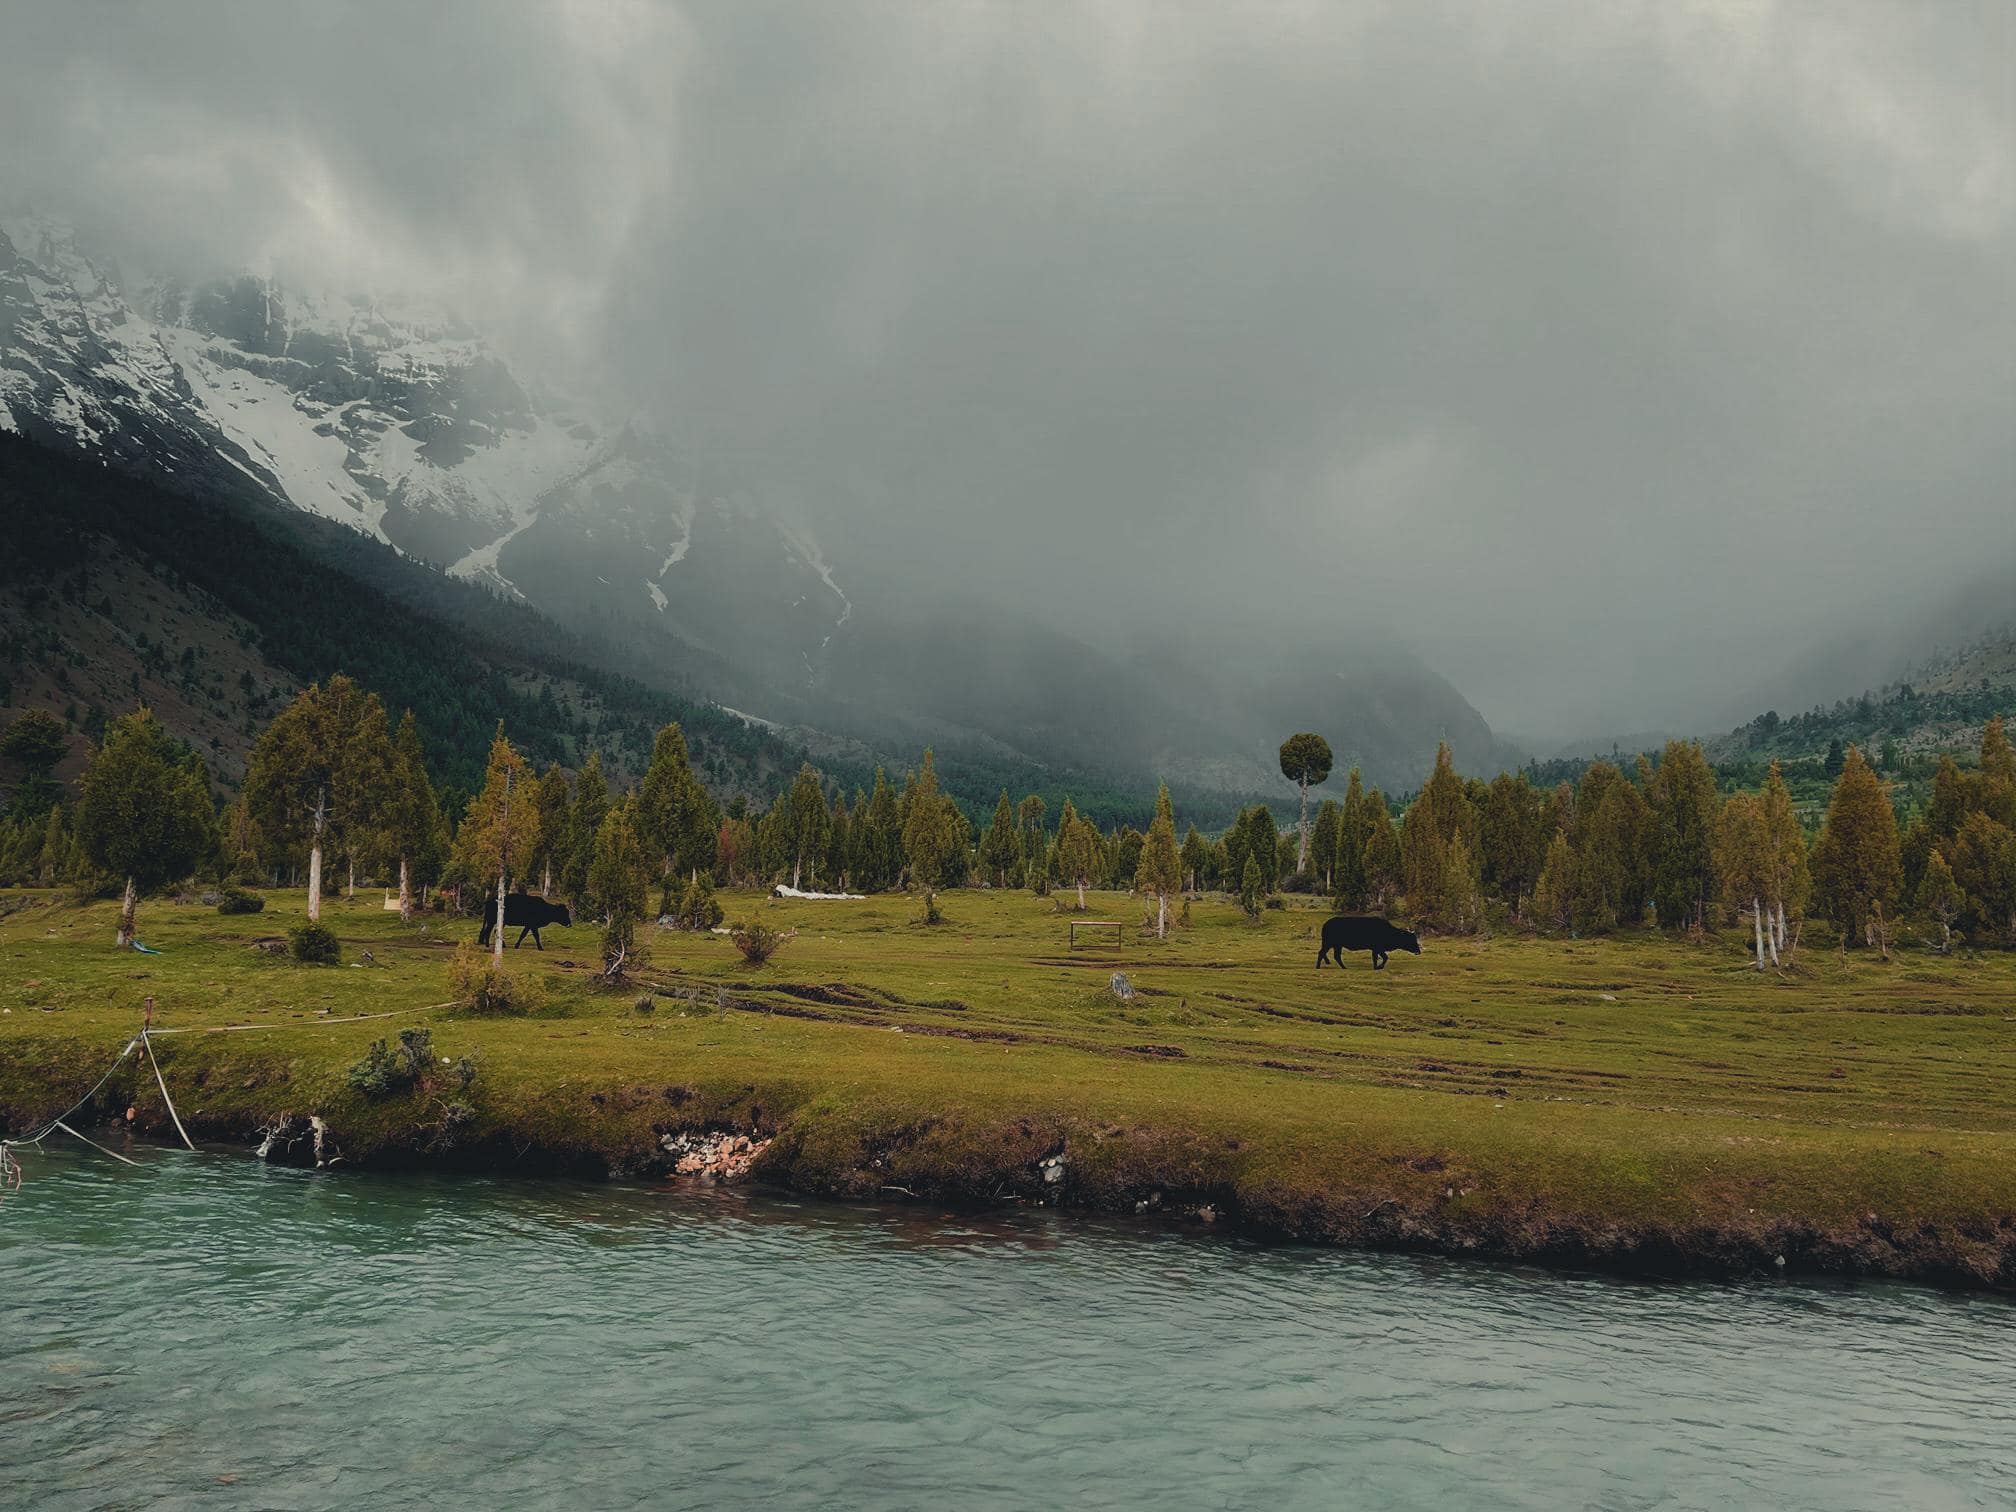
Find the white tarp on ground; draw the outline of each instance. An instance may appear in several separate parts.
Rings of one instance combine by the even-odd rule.
[[[811,900],[865,900],[866,895],[799,890],[788,885],[779,883],[773,889],[771,897]]]

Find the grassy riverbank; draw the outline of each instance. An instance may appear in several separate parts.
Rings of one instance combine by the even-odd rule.
[[[149,903],[140,930],[158,958],[112,951],[115,906],[0,893],[0,1121],[16,1132],[77,1099],[127,1040],[150,993],[162,1028],[273,1027],[157,1041],[176,1106],[198,1137],[245,1140],[284,1114],[322,1116],[346,1159],[650,1174],[664,1169],[663,1133],[713,1127],[775,1136],[757,1170],[803,1191],[892,1200],[1039,1199],[1125,1210],[1144,1202],[1290,1237],[1627,1268],[1835,1270],[2016,1286],[2016,958],[1806,954],[1795,971],[1761,977],[1745,967],[1744,940],[1434,940],[1384,971],[1312,969],[1320,911],[1270,911],[1254,926],[1226,904],[1199,902],[1194,927],[1161,944],[1138,935],[1139,903],[1098,897],[1090,916],[1130,920],[1124,947],[1065,948],[1065,916],[1024,893],[945,895],[946,925],[921,928],[906,897],[822,903],[723,895],[729,914],[799,931],[766,968],[748,968],[725,938],[649,931],[640,976],[657,990],[650,1014],[635,1007],[643,986],[598,990],[592,929],[555,930],[510,958],[547,989],[537,1016],[477,1019],[442,1010],[350,1025],[317,1020],[443,1003],[451,948],[475,922],[436,918],[407,929],[371,895],[324,910],[345,945],[343,967],[305,967],[249,948],[304,917],[304,895],[274,893],[264,915],[225,917],[194,904]],[[466,1093],[443,1065],[439,1085],[372,1102],[345,1080],[371,1043],[411,1023],[431,1027],[437,1057],[475,1056],[479,1070]],[[159,1095],[128,1064],[102,1104],[155,1134],[168,1128]],[[1112,971],[1125,970],[1140,994],[1122,1004],[1107,989]],[[1061,1149],[1065,1179],[1048,1185],[1037,1163]]]

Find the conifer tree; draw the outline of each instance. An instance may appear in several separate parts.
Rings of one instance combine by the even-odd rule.
[[[270,841],[297,851],[305,847],[309,858],[309,919],[320,920],[324,848],[347,849],[355,836],[368,834],[376,821],[378,804],[387,787],[380,740],[384,711],[375,694],[365,695],[350,678],[338,674],[324,686],[312,684],[296,697],[260,735],[249,757],[244,792],[255,819]]]
[[[823,852],[829,815],[820,775],[808,763],[802,765],[790,791],[788,806],[789,841],[793,889],[800,888],[805,865],[809,860],[816,866]]]
[[[1531,892],[1544,860],[1548,836],[1542,832],[1542,800],[1523,773],[1515,775],[1500,773],[1488,787],[1480,815],[1480,860],[1483,885],[1516,911]]]
[[[933,752],[927,747],[921,765],[908,791],[909,807],[902,834],[903,855],[912,884],[924,891],[927,919],[932,911],[934,890],[948,880],[948,870],[961,853],[961,839],[954,805],[939,792]]]
[[[1264,804],[1258,804],[1245,811],[1240,826],[1240,849],[1244,858],[1253,860],[1258,866],[1263,897],[1274,892],[1279,883],[1282,861],[1278,831],[1272,810]]]
[[[1194,892],[1200,889],[1205,869],[1208,862],[1208,847],[1193,822],[1188,827],[1179,855],[1180,864],[1184,875],[1186,891]]]
[[[851,871],[852,861],[852,835],[853,821],[842,793],[836,790],[828,819],[827,834],[822,872],[832,890],[845,891]]]
[[[1555,830],[1533,894],[1533,916],[1535,924],[1542,928],[1566,929],[1571,927],[1577,910],[1576,889],[1577,865],[1565,830]]]
[[[138,897],[190,873],[211,842],[214,819],[207,776],[200,760],[180,754],[151,711],[144,707],[109,724],[103,743],[85,773],[77,813],[77,843],[92,866],[124,883],[116,945],[123,950],[133,947]]]
[[[550,764],[537,783],[534,800],[538,819],[533,853],[526,865],[526,873],[538,872],[541,897],[551,897],[556,869],[563,872],[572,829],[572,797],[566,773],[557,764]]]
[[[495,877],[494,961],[501,966],[505,931],[504,913],[509,879],[531,851],[537,834],[537,812],[529,767],[505,737],[500,720],[491,748],[483,789],[471,801],[460,836],[471,872],[481,878]]]
[[[1331,889],[1335,906],[1340,913],[1356,913],[1366,906],[1368,899],[1366,848],[1374,826],[1368,796],[1364,791],[1360,769],[1353,767],[1349,775],[1346,795],[1341,809]]]
[[[1367,795],[1365,810],[1370,825],[1364,849],[1364,882],[1368,904],[1385,907],[1400,890],[1402,861],[1398,836],[1382,792],[1375,786]]]
[[[634,830],[634,801],[627,801],[606,812],[598,828],[586,887],[594,909],[604,919],[601,947],[605,976],[619,976],[635,943],[635,926],[643,918],[654,862]]]
[[[1022,852],[1014,810],[1011,806],[1007,788],[1002,787],[992,821],[982,838],[979,858],[982,871],[996,887],[1007,887],[1011,874],[1020,870]]]
[[[864,892],[879,892],[895,886],[901,871],[901,834],[896,797],[881,766],[877,766],[865,824],[856,844],[859,884]]]
[[[1296,869],[1298,873],[1307,870],[1309,843],[1308,791],[1310,787],[1327,781],[1333,766],[1333,753],[1328,743],[1319,735],[1303,732],[1290,736],[1279,749],[1279,765],[1283,776],[1298,786],[1300,798],[1299,836]]]
[[[1166,939],[1170,896],[1182,889],[1182,869],[1174,835],[1173,812],[1166,782],[1159,785],[1155,814],[1140,850],[1134,882],[1137,891],[1152,895],[1156,899],[1157,939]]]
[[[1089,822],[1079,816],[1067,797],[1061,812],[1056,849],[1056,861],[1060,875],[1076,887],[1078,912],[1086,909],[1085,891],[1100,863],[1100,846],[1096,831]]]
[[[1446,741],[1439,743],[1434,768],[1414,803],[1407,809],[1399,838],[1403,889],[1409,898],[1409,909],[1433,922],[1445,875],[1447,846],[1460,829],[1474,833],[1477,825],[1461,778],[1455,773],[1450,749]]]
[[[1766,904],[1776,878],[1776,860],[1764,802],[1752,794],[1738,792],[1723,805],[1718,821],[1715,866],[1726,908],[1737,914],[1748,908],[1752,918],[1756,970],[1765,970],[1767,953]],[[1775,960],[1775,932],[1770,940],[1770,952]]]
[[[40,820],[58,800],[58,789],[50,775],[68,750],[68,739],[62,722],[45,710],[29,709],[18,716],[0,739],[0,758],[16,768],[19,776],[6,807],[11,818]]]
[[[657,731],[649,764],[637,788],[633,822],[640,841],[661,858],[661,878],[676,872],[696,876],[701,867],[712,867],[716,818],[712,803],[692,771],[686,739],[680,725],[672,723]]]
[[[1713,843],[1718,804],[1714,775],[1698,742],[1669,741],[1649,788],[1654,840],[1651,847],[1653,896],[1660,925],[1667,928],[1698,926],[1704,921],[1707,900],[1714,896]]]
[[[1930,854],[1916,898],[1917,909],[1939,925],[1942,931],[1942,952],[1950,951],[1953,921],[1966,906],[1966,899],[1942,853],[1935,848]]]
[[[575,909],[590,912],[589,872],[592,865],[601,825],[609,810],[609,794],[599,752],[592,752],[576,777],[569,819],[566,857],[562,864],[561,891]]]
[[[1772,761],[1761,799],[1772,863],[1767,925],[1774,962],[1789,949],[1788,914],[1802,916],[1811,886],[1805,835],[1776,760]]]
[[[1481,897],[1478,884],[1478,867],[1460,830],[1452,838],[1444,854],[1445,870],[1437,901],[1437,913],[1443,928],[1452,933],[1474,934],[1482,924]]]
[[[2016,833],[1981,810],[1969,814],[1951,843],[1951,866],[1956,882],[1966,898],[1963,922],[1969,933],[1997,934],[2007,943],[2016,943]]]
[[[1847,943],[1861,940],[1872,924],[1879,926],[1892,905],[1900,877],[1899,844],[1893,808],[1880,783],[1855,746],[1847,749],[1814,853],[1813,876],[1820,904]]]
[[[1047,804],[1039,794],[1031,793],[1023,798],[1017,808],[1021,850],[1024,857],[1032,860],[1042,857],[1048,846],[1048,839],[1045,827]]]
[[[423,886],[438,875],[441,859],[439,852],[440,819],[436,799],[426,770],[423,750],[414,714],[409,710],[404,713],[393,742],[394,753],[385,812],[386,843],[398,866],[400,918],[410,925],[414,907],[413,889],[416,870]]]
[[[1261,914],[1262,880],[1261,873],[1257,860],[1249,854],[1245,859],[1240,877],[1239,896],[1242,909],[1249,918],[1257,920]]]
[[[1333,799],[1320,802],[1309,840],[1308,863],[1312,875],[1326,894],[1335,887],[1335,874],[1342,806]]]

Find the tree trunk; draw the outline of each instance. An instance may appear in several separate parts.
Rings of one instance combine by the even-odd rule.
[[[1077,899],[1077,911],[1085,911],[1086,906],[1085,895],[1086,887],[1084,878],[1081,876],[1076,879]]]
[[[408,858],[402,855],[399,864],[399,911],[402,923],[411,924],[414,908],[414,900],[410,882],[410,868]]]
[[[1166,939],[1166,934],[1168,914],[1168,897],[1166,892],[1158,892],[1158,909],[1157,936],[1158,940]]]
[[[318,839],[311,847],[308,882],[308,917],[311,922],[319,921],[321,905],[322,850]]]
[[[1308,853],[1309,835],[1307,800],[1308,794],[1308,782],[1306,776],[1300,781],[1300,818],[1298,828],[1299,834],[1297,874],[1306,871]]]
[[[550,898],[551,884],[551,866],[550,859],[545,862],[542,873],[541,894],[542,898]]]
[[[348,858],[348,868],[345,898],[354,901],[355,879],[355,862],[353,857]]]
[[[493,963],[501,968],[504,948],[506,883],[504,870],[500,867],[497,889],[495,933],[493,944]]]
[[[1765,934],[1763,924],[1763,912],[1761,901],[1753,895],[1753,924],[1756,959],[1756,966],[1761,972],[1765,967]]]
[[[799,889],[802,867],[802,857],[794,858],[792,887],[794,891]]]
[[[135,919],[138,895],[135,880],[130,876],[126,879],[116,942],[118,949],[129,949],[133,947],[135,935]]]
[[[1763,937],[1772,967],[1780,966],[1780,944],[1773,909],[1768,907],[1764,909],[1763,926]]]

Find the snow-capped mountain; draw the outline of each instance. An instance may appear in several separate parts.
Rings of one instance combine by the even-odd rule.
[[[351,526],[458,575],[483,580],[549,609],[656,629],[789,682],[802,681],[852,609],[816,542],[694,466],[635,422],[613,423],[557,398],[518,372],[467,323],[425,305],[299,289],[243,273],[204,282],[124,277],[115,263],[94,255],[60,219],[0,214],[0,426],[200,487],[246,490]]]

